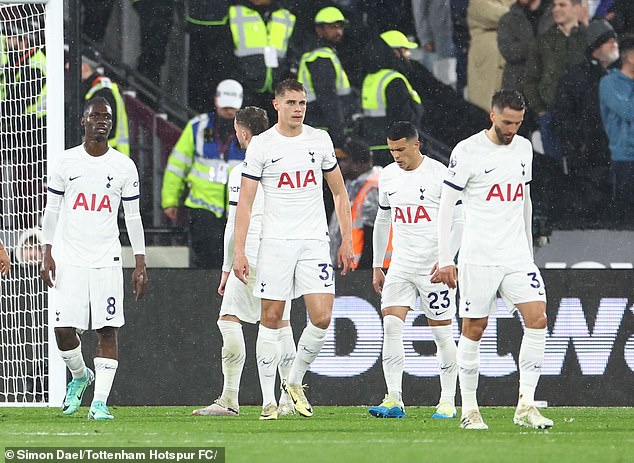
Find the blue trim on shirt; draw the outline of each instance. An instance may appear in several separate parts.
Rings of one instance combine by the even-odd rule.
[[[379,203],[379,208],[383,210],[389,210],[392,208],[389,206],[384,206],[380,204]]]
[[[136,196],[128,197],[122,197],[121,199],[124,201],[130,201],[135,200],[140,198],[140,195],[134,195]]]
[[[532,182],[532,180],[530,180],[526,182],[525,181],[525,185],[530,185]]]
[[[242,176],[256,181],[260,181],[261,179],[261,177],[259,177],[253,176],[243,172],[242,175]]]
[[[229,205],[232,206],[237,206],[238,202],[236,201],[229,201]]]
[[[462,200],[458,200],[455,204],[456,205],[461,205],[462,204]]]
[[[46,188],[52,193],[63,196],[66,193],[63,191],[59,191],[54,189],[50,187]]]
[[[459,191],[461,191],[465,188],[464,187],[460,187],[446,180],[445,179],[444,184],[445,184]]]

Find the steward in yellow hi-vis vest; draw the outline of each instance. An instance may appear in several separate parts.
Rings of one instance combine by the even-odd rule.
[[[298,79],[306,89],[308,105],[305,122],[309,125],[321,128],[328,131],[336,148],[341,148],[349,138],[346,132],[346,123],[359,107],[356,96],[352,95],[348,76],[337,55],[335,47],[343,39],[346,20],[341,11],[334,7],[327,7],[320,10],[314,18],[316,39],[315,47],[302,55],[299,66]]]
[[[361,135],[374,152],[374,158],[375,164],[384,165],[392,160],[386,148],[384,136],[388,126],[395,121],[409,121],[419,128],[422,115],[422,103],[419,95],[413,88],[407,76],[409,65],[410,50],[418,46],[414,43],[409,41],[404,34],[396,30],[391,30],[380,34],[381,40],[377,45],[377,59],[373,60],[363,81],[362,88],[362,100],[363,118],[361,126]]]
[[[233,122],[235,114],[242,104],[242,87],[236,80],[224,80],[218,85],[215,99],[216,111],[198,115],[189,121],[169,156],[163,180],[162,195],[162,207],[167,217],[174,221],[177,217],[177,210],[185,194],[184,206],[189,209],[189,217],[191,240],[191,264],[199,268],[220,268],[223,256],[223,235],[228,205],[227,184],[230,170],[244,160],[244,153],[240,148],[234,129]]]
[[[228,23],[233,44],[233,50],[236,67],[234,71],[237,79],[243,84],[245,91],[245,105],[257,105],[267,109],[271,107],[270,101],[273,97],[275,83],[289,74],[289,63],[298,59],[289,55],[293,48],[289,46],[295,29],[296,17],[287,9],[282,7],[276,0],[260,5],[247,0],[241,0],[229,8],[228,17]]]

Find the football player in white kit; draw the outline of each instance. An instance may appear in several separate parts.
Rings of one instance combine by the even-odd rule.
[[[232,169],[228,179],[229,199],[229,212],[224,237],[224,255],[221,280],[217,291],[223,298],[220,313],[217,323],[223,339],[222,356],[222,367],[224,382],[222,394],[214,403],[204,408],[192,411],[195,415],[237,416],[239,412],[238,392],[246,355],[245,344],[241,322],[256,323],[260,320],[261,304],[259,299],[252,294],[255,283],[255,267],[259,245],[261,228],[261,218],[263,211],[263,194],[259,186],[254,200],[246,244],[246,252],[251,266],[248,285],[243,285],[231,271],[233,263],[233,254],[235,210],[239,200],[242,169],[242,163]],[[236,113],[234,124],[235,132],[242,149],[246,150],[253,136],[260,134],[269,128],[267,112],[259,107],[244,107]],[[289,322],[291,302],[289,299],[285,307],[280,330],[280,361],[278,368],[282,380],[287,377],[296,352],[292,329]],[[294,406],[286,393],[282,392],[278,414],[282,415],[294,413]],[[261,419],[275,419],[272,414]]]
[[[547,321],[545,287],[539,270],[533,262],[532,235],[532,209],[529,186],[532,179],[532,146],[528,140],[516,134],[524,118],[525,104],[523,96],[514,90],[500,90],[493,95],[490,116],[492,126],[460,142],[453,150],[443,186],[439,215],[439,268],[433,279],[454,288],[458,281],[460,288],[460,316],[463,320],[457,355],[462,403],[461,427],[468,429],[487,429],[479,410],[476,398],[480,358],[480,340],[487,325],[489,315],[497,310],[496,293],[517,307],[523,318],[525,327],[519,355],[519,399],[514,418],[514,424],[536,428],[548,428],[553,426],[552,420],[543,417],[534,404],[534,396],[543,363]],[[465,224],[458,262],[458,273],[453,263],[450,242],[446,239],[451,223],[452,212],[456,199],[461,195],[464,204]]]
[[[304,393],[302,383],[305,373],[322,348],[331,318],[334,299],[334,269],[330,259],[326,217],[322,193],[323,177],[332,191],[343,242],[338,257],[344,276],[353,262],[350,204],[331,140],[326,132],[303,124],[306,107],[306,94],[302,84],[293,79],[287,79],[277,85],[273,105],[279,115],[277,124],[252,140],[247,150],[242,176],[241,190],[236,219],[233,273],[247,285],[250,269],[245,249],[250,214],[258,184],[261,183],[264,194],[264,208],[261,237],[254,294],[262,299],[262,311],[257,343],[257,355],[264,405],[262,417],[276,415],[274,384],[279,356],[278,344],[285,300],[303,295],[310,321],[301,336],[289,377],[281,384],[293,401],[297,412],[303,416],[312,416],[313,410]]]
[[[97,97],[86,103],[81,121],[84,131],[84,143],[62,153],[54,159],[49,170],[47,203],[42,224],[43,240],[43,259],[40,276],[49,287],[49,309],[55,313],[55,335],[61,355],[73,378],[68,385],[62,413],[69,415],[77,411],[86,388],[95,380],[95,391],[88,418],[99,420],[113,420],[106,404],[118,365],[117,331],[124,324],[122,259],[117,218],[119,207],[123,201],[126,226],[135,258],[135,268],[132,275],[133,290],[137,300],[143,296],[148,281],[145,264],[145,240],[139,208],[139,180],[136,166],[130,158],[108,146],[108,136],[112,128],[112,109],[105,98]],[[94,362],[96,376],[85,364],[77,331],[89,329],[89,323],[97,333],[98,343]],[[63,217],[61,239],[54,241],[60,209]]]
[[[452,336],[451,324],[456,315],[455,290],[441,283],[431,283],[430,276],[435,265],[438,251],[437,218],[445,166],[421,153],[418,130],[411,122],[399,121],[389,126],[387,133],[387,145],[395,161],[383,169],[379,179],[379,210],[375,221],[373,239],[373,287],[380,296],[384,327],[382,362],[388,392],[381,404],[368,410],[372,416],[383,418],[400,418],[405,416],[402,394],[402,380],[405,356],[403,342],[404,322],[409,311],[413,310],[417,296],[421,297],[421,311],[425,314],[437,348],[437,356],[440,369],[441,396],[433,418],[452,418],[456,417],[455,396],[457,375],[456,356],[456,344]],[[463,225],[461,207],[456,207],[451,235],[454,256],[459,246]],[[390,225],[393,232],[392,240],[393,248],[390,267],[386,277],[382,268],[389,239]]]

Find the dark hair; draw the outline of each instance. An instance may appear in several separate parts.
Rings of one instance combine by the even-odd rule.
[[[276,85],[275,90],[275,97],[281,96],[288,91],[297,91],[306,93],[306,91],[302,83],[301,83],[295,79],[291,78],[287,78]]]
[[[85,103],[84,106],[83,114],[85,115],[92,106],[99,104],[107,106],[111,108],[112,111],[112,108],[110,104],[106,98],[99,96],[92,98]]]
[[[356,163],[360,163],[364,164],[372,161],[372,153],[367,143],[360,139],[357,138],[349,140],[343,147],[342,150],[348,158],[352,161]]]
[[[265,110],[261,108],[253,106],[247,106],[238,111],[235,116],[235,120],[237,124],[249,130],[253,136],[258,135],[269,128],[269,121],[268,116]]]
[[[419,140],[419,134],[417,129],[415,125],[408,121],[396,121],[389,126],[387,130],[387,138],[394,141],[404,138],[408,140],[414,139]]]
[[[507,89],[502,89],[495,92],[491,101],[491,107],[501,110],[508,108],[519,111],[524,110],[526,107],[525,99],[521,93],[515,90]]]
[[[634,50],[634,34],[626,34],[624,35],[623,35],[619,43],[619,49],[620,53],[628,52],[629,51]]]

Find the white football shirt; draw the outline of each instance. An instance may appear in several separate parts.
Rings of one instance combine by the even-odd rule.
[[[280,134],[275,126],[252,139],[247,150],[242,175],[261,182],[264,194],[264,205],[261,238],[290,239],[309,239],[328,240],[328,235],[322,189],[324,172],[332,171],[337,165],[333,144],[327,132],[303,124],[302,134],[294,137],[287,137]]]
[[[128,157],[112,148],[100,157],[92,157],[81,145],[65,151],[55,158],[49,172],[48,189],[51,193],[63,196],[62,207],[63,215],[61,240],[55,242],[55,251],[57,260],[68,265],[91,268],[97,268],[121,265],[121,247],[117,220],[119,207],[122,201],[138,199],[140,195],[138,173],[134,162]]]
[[[256,265],[262,226],[262,218],[264,206],[264,198],[261,185],[258,185],[252,207],[250,222],[247,234],[245,248],[245,253],[250,265],[254,267]],[[229,195],[229,203],[230,207],[236,207],[239,200],[243,164],[238,164],[230,172],[228,183]],[[229,213],[230,220],[235,220],[235,213]],[[231,230],[233,233],[233,226]]]
[[[438,250],[437,227],[437,219],[443,178],[447,167],[437,161],[425,156],[423,161],[416,169],[409,171],[404,170],[395,163],[390,164],[382,170],[379,180],[379,208],[390,209],[393,234],[392,241],[393,248],[390,269],[411,273],[430,272],[437,259]]]
[[[509,145],[497,145],[488,138],[484,130],[462,141],[454,148],[445,177],[445,184],[462,192],[462,199],[464,206],[465,222],[462,242],[459,255],[459,262],[481,265],[513,265],[532,261],[526,231],[524,217],[524,209],[526,186],[532,181],[532,144],[526,139],[517,134]]]

